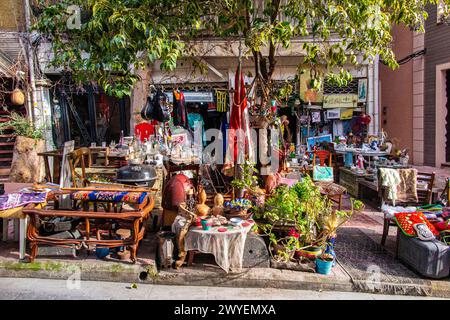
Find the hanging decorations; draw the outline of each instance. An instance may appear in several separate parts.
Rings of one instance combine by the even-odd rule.
[[[19,89],[17,88],[13,90],[11,94],[11,101],[13,105],[18,105],[16,106],[23,105],[25,102],[25,97],[24,93]]]

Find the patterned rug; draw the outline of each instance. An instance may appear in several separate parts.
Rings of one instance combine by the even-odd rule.
[[[355,289],[360,291],[387,294],[420,295],[431,295],[431,281],[422,278],[404,265],[389,252],[379,244],[374,241],[368,236],[358,229],[354,228],[341,228],[338,233],[335,250],[338,262],[351,277],[355,286]]]

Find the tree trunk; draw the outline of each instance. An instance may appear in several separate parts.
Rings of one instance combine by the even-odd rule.
[[[142,117],[141,117],[140,113],[147,100],[147,98],[150,92],[151,74],[151,68],[152,67],[148,66],[144,69],[140,69],[136,72],[141,78],[141,80],[137,82],[133,89],[131,101],[131,107],[132,113],[131,115],[130,134],[134,134],[134,127],[143,121]]]
[[[38,156],[38,153],[45,152],[45,140],[37,140],[17,135],[14,147],[13,156],[9,180],[10,182],[25,183],[40,183],[43,179],[45,175],[45,171],[43,159],[42,157]]]

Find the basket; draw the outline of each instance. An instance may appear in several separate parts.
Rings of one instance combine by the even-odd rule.
[[[231,218],[240,218],[244,220],[250,219],[252,215],[252,213],[247,210],[249,209],[244,210],[228,209],[226,209],[224,213],[224,215],[228,220]]]

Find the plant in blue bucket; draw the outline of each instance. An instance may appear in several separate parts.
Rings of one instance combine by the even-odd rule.
[[[327,275],[331,274],[331,270],[333,265],[334,259],[333,255],[326,253],[325,253],[321,255],[316,259],[316,272],[320,274]]]

